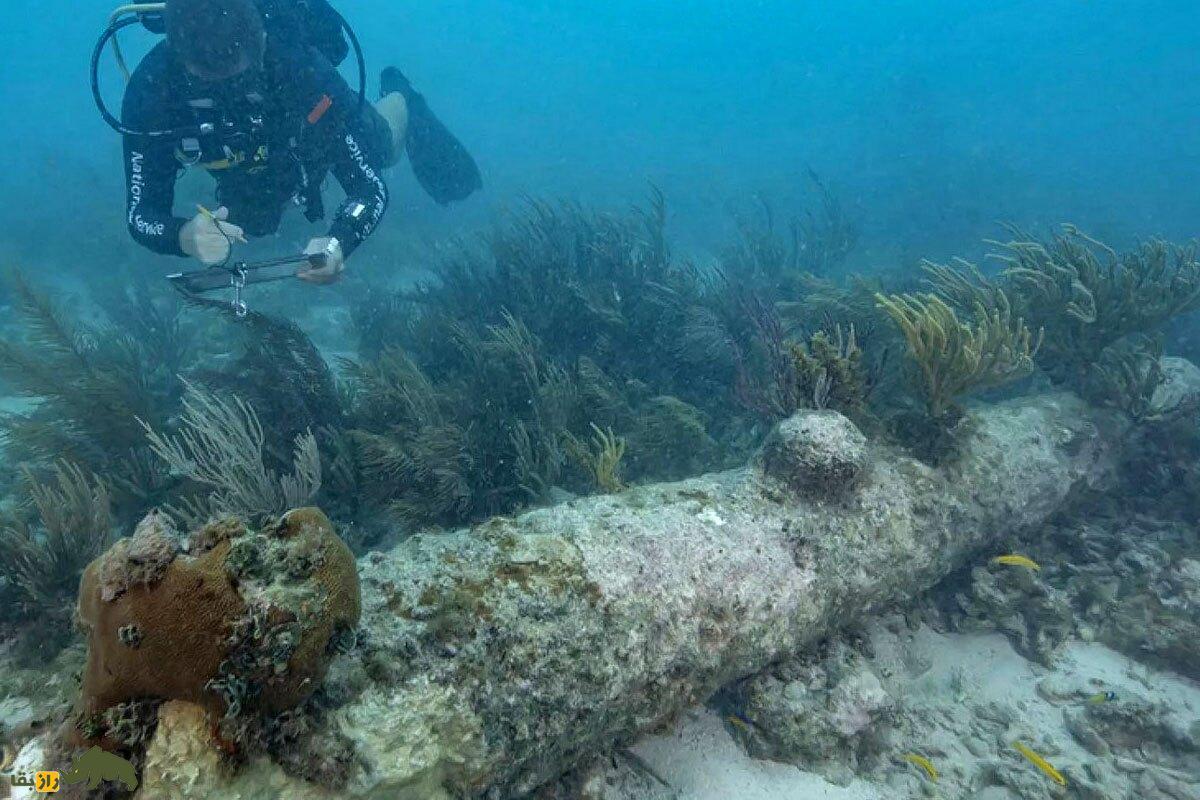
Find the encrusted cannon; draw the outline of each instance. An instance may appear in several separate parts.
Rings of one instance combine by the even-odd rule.
[[[325,722],[353,742],[359,765],[339,787],[323,787],[290,775],[263,757],[234,772],[218,769],[195,708],[175,703],[165,709],[145,759],[142,796],[190,798],[516,798],[608,748],[653,728],[726,684],[804,648],[832,630],[918,594],[1014,530],[1042,522],[1081,489],[1109,477],[1121,428],[1071,395],[1058,394],[987,406],[971,413],[960,454],[937,470],[862,437],[847,420],[831,413],[806,413],[781,425],[755,463],[743,469],[573,501],[451,533],[422,535],[360,561],[366,638],[337,680],[355,688]]]

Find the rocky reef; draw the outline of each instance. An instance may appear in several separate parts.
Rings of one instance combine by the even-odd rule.
[[[1087,494],[1080,504],[1086,513],[1057,514],[1045,526],[1010,537],[1010,547],[1032,556],[1041,568],[1037,571],[976,566],[966,573],[950,577],[933,597],[944,626],[957,631],[998,630],[1006,634],[1018,652],[1048,667],[1054,664],[1064,645],[1071,640],[1097,641],[1130,656],[1195,679],[1200,677],[1200,536],[1195,524],[1196,504],[1188,480],[1196,468],[1193,444],[1198,437],[1195,416],[1200,397],[1200,370],[1184,359],[1164,358],[1162,369],[1166,379],[1153,396],[1150,416],[1128,431],[1120,467],[1119,491]]]
[[[1193,798],[1200,783],[1200,688],[1168,673],[1156,674],[1099,644],[1073,640],[1062,647],[1053,671],[1017,653],[997,632],[949,633],[935,631],[919,612],[884,616],[855,632],[834,637],[821,651],[783,660],[715,702],[724,726],[749,754],[823,775],[826,796],[884,798],[955,797],[990,800],[1040,800],[1047,797],[1081,797],[1108,800],[1181,800]],[[1061,785],[1024,756],[1014,743],[1028,747],[1063,780]],[[636,794],[612,793],[605,800],[636,798]],[[668,780],[678,780],[678,772],[668,771]]]
[[[837,641],[822,655],[791,659],[743,682],[733,691],[727,720],[752,756],[776,761],[807,765],[835,784],[848,784],[855,773],[874,767],[891,744],[888,734],[899,706],[895,698],[886,691],[880,678],[860,653]]]

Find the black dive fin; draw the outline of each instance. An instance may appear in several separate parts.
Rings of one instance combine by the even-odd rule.
[[[384,70],[381,82],[383,95],[396,91],[404,95],[408,105],[409,119],[406,147],[408,156],[417,180],[428,194],[441,205],[463,200],[482,187],[482,177],[475,161],[462,144],[434,114],[421,94],[417,93],[398,69],[390,67]]]

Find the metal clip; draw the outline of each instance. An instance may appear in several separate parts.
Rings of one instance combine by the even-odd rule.
[[[234,298],[231,304],[232,309],[238,318],[245,318],[248,313],[248,307],[243,296],[243,291],[246,285],[247,275],[247,270],[244,264],[240,263],[233,267],[231,281],[231,285],[234,290]]]

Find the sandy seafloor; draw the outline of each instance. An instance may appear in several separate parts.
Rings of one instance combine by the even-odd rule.
[[[882,676],[886,691],[925,720],[900,745],[929,757],[942,775],[935,785],[914,766],[897,760],[879,781],[856,779],[846,787],[829,782],[818,774],[789,765],[751,758],[736,740],[736,728],[711,709],[694,709],[671,732],[644,738],[631,750],[672,787],[665,796],[686,800],[864,800],[933,797],[1003,800],[1020,796],[1003,787],[966,788],[998,758],[1015,773],[1023,771],[1036,780],[1044,778],[1011,747],[1011,739],[1019,735],[1036,745],[1061,771],[1077,773],[1100,759],[1082,747],[1068,730],[1063,711],[1076,710],[1099,691],[1114,691],[1117,703],[1134,698],[1169,706],[1182,730],[1200,723],[1200,684],[1180,676],[1150,668],[1099,644],[1071,641],[1052,670],[1024,659],[1002,634],[942,634],[923,626],[911,633],[895,620],[872,624],[870,670]],[[979,709],[988,718],[995,707],[1012,709],[1016,723],[988,739],[979,723]],[[1200,792],[1200,775],[1177,775],[1180,784]],[[1134,762],[1110,755],[1115,770],[1138,770]],[[644,788],[630,787],[616,795],[637,800],[645,795]],[[1046,779],[1046,798],[1058,790]]]

